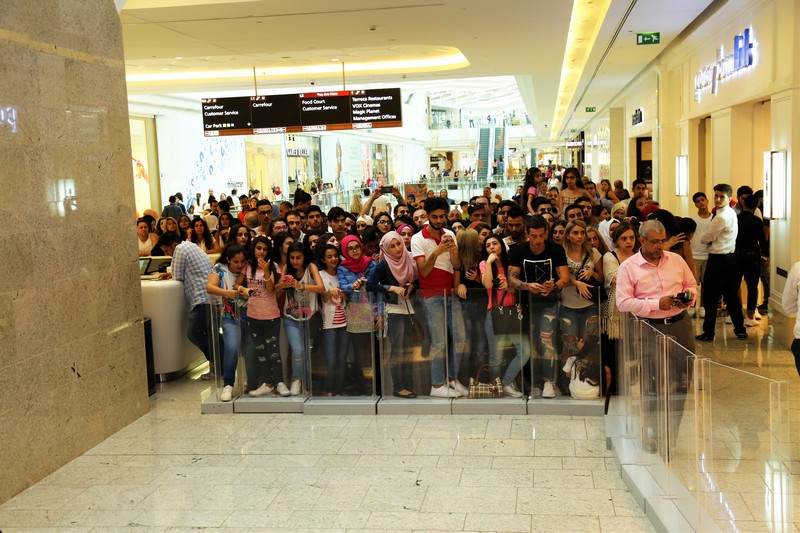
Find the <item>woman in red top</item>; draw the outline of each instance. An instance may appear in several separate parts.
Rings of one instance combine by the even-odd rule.
[[[488,308],[491,312],[495,307],[499,313],[511,313],[515,318],[519,318],[521,326],[521,312],[517,306],[515,294],[508,287],[506,273],[508,262],[507,251],[503,242],[497,236],[491,235],[486,238],[484,242],[485,260],[479,264],[482,281],[488,292],[489,301]],[[493,379],[499,376],[504,348],[509,344],[513,345],[516,350],[516,356],[509,364],[502,378],[503,390],[506,396],[520,399],[523,395],[513,384],[530,357],[529,349],[523,347],[521,332],[521,327],[514,331],[503,331],[490,312],[487,316],[487,334],[494,338],[489,338],[489,359]]]

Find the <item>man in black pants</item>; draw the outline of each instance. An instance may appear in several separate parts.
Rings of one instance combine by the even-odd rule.
[[[747,335],[738,291],[741,275],[735,252],[738,224],[736,214],[729,205],[733,190],[729,184],[719,184],[714,187],[714,202],[716,209],[713,220],[699,242],[708,246],[708,261],[706,266],[704,299],[706,304],[706,313],[703,324],[703,333],[695,337],[699,341],[713,341],[715,335],[716,307],[719,298],[723,295],[737,338],[742,340],[747,339]]]
[[[763,230],[762,220],[754,214],[759,201],[756,197],[749,195],[740,200],[742,212],[738,216],[738,234],[736,244],[736,252],[741,273],[744,278],[747,288],[746,317],[743,324],[747,327],[752,327],[758,324],[755,318],[760,270],[763,258],[769,257],[769,249]]]

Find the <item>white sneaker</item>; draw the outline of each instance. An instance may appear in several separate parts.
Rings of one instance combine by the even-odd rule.
[[[705,309],[704,307],[700,307],[699,309],[698,316],[701,318],[705,318]]]
[[[293,380],[291,386],[290,392],[292,396],[297,396],[301,394],[302,387],[301,382],[300,380]]]
[[[730,316],[726,316],[724,322],[726,324],[732,324],[732,320]]]
[[[755,319],[745,318],[744,321],[744,326],[749,327],[753,327],[758,325],[758,323]]]
[[[463,395],[457,390],[453,389],[445,385],[443,385],[439,387],[432,386],[430,396],[438,398],[458,398]]]
[[[570,373],[575,362],[576,358],[575,356],[570,356],[566,361],[566,362],[562,369],[565,373],[569,374]]]
[[[271,394],[273,392],[273,388],[265,383],[256,389],[249,391],[249,396],[254,397],[258,397]]]
[[[288,397],[291,393],[284,382],[279,382],[276,387],[278,394],[283,397]]]
[[[513,398],[521,398],[524,394],[516,390],[513,383],[508,385],[503,386],[503,389],[505,396]]]
[[[551,381],[545,381],[544,384],[542,394],[542,398],[554,398],[556,395],[554,385]]]
[[[448,382],[448,387],[458,392],[462,396],[468,395],[468,388],[462,384],[456,379]]]
[[[233,387],[229,385],[228,386],[224,386],[222,393],[220,395],[220,401],[227,402],[231,401],[232,397]]]

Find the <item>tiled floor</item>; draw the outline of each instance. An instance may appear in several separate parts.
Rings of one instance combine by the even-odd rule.
[[[204,528],[232,531],[385,531],[634,532],[654,530],[623,484],[615,461],[606,449],[603,419],[544,416],[328,416],[244,414],[200,416],[199,394],[207,384],[187,378],[165,385],[153,400],[150,413],[0,507],[0,529],[5,533],[25,528],[89,531],[135,530],[152,531]]]

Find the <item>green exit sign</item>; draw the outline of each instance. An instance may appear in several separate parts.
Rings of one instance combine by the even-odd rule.
[[[585,112],[589,113],[593,113],[596,112],[596,107],[594,106],[588,106],[585,108]]]
[[[660,32],[649,32],[645,33],[637,33],[637,38],[636,45],[655,45],[660,44]]]

